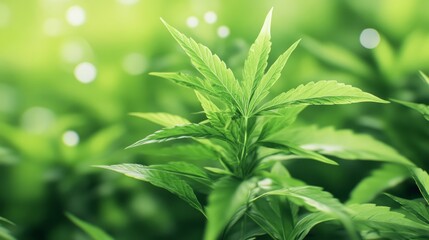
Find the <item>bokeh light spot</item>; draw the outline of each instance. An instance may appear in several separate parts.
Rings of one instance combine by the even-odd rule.
[[[0,27],[2,27],[8,25],[10,20],[11,14],[10,8],[7,5],[0,3]]]
[[[189,17],[188,17],[186,22],[188,27],[193,28],[197,27],[199,23],[198,17],[197,19],[195,16],[191,16]]]
[[[376,47],[377,47],[380,42],[380,36],[378,32],[374,29],[370,28],[367,28],[362,31],[360,35],[360,42],[362,46],[368,49],[372,49]]]
[[[62,136],[62,140],[65,145],[72,147],[76,146],[79,142],[79,136],[77,132],[70,130],[69,130],[65,132],[64,133]]]
[[[86,15],[85,11],[82,7],[78,6],[71,6],[67,11],[66,15],[66,19],[69,24],[73,26],[79,26],[85,23],[86,19]]]
[[[211,11],[207,12],[206,12],[204,16],[204,19],[207,23],[212,24],[216,22],[217,20],[217,16],[215,12]]]
[[[217,31],[219,37],[224,38],[228,37],[230,33],[230,31],[228,27],[226,26],[220,26]]]
[[[129,74],[132,75],[139,75],[141,74],[146,70],[147,62],[146,58],[143,55],[139,53],[132,53],[124,57],[122,64],[123,69]]]
[[[46,132],[54,124],[55,120],[55,116],[53,112],[49,109],[42,107],[33,107],[28,109],[22,114],[21,121],[22,128],[29,132],[34,133],[40,134]]]
[[[51,36],[57,36],[61,34],[62,28],[62,24],[60,20],[59,19],[51,18],[49,19],[48,19],[44,22],[43,29],[46,35]]]
[[[61,48],[61,56],[64,61],[70,63],[76,63],[80,62],[83,58],[85,53],[83,48],[82,44],[76,41],[70,41],[65,43],[64,43]]]
[[[97,70],[95,66],[91,63],[87,62],[83,62],[83,63],[78,64],[74,70],[74,74],[77,80],[85,84],[90,83],[94,81],[97,75]]]
[[[125,5],[133,5],[138,3],[140,1],[138,0],[118,0],[119,3]]]

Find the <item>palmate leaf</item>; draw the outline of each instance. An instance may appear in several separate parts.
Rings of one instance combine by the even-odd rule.
[[[283,188],[276,190],[269,191],[257,196],[254,200],[258,199],[265,196],[285,196],[289,199],[296,204],[304,207],[311,211],[317,211],[325,213],[339,220],[343,223],[349,234],[352,239],[360,239],[356,234],[350,217],[347,208],[342,204],[328,192],[322,190],[322,188],[313,186],[302,186],[298,187]]]
[[[168,30],[188,56],[189,56],[194,67],[204,76],[207,81],[211,81],[211,84],[218,87],[213,88],[218,91],[220,96],[224,97],[226,101],[230,103],[230,106],[239,109],[242,113],[242,101],[240,96],[241,92],[241,88],[233,73],[218,56],[213,54],[207,47],[197,43],[191,38],[187,37],[161,19]]]
[[[281,55],[279,57],[271,66],[267,72],[262,78],[260,82],[255,86],[256,88],[253,93],[249,108],[252,112],[254,114],[253,110],[268,94],[271,88],[277,81],[280,77],[283,69],[289,57],[294,50],[297,46],[301,40],[298,40]]]
[[[253,180],[241,181],[232,177],[225,177],[214,183],[214,189],[209,196],[208,203],[206,210],[208,219],[204,239],[207,240],[216,240],[223,230],[227,225],[234,215],[236,215],[239,210],[246,206],[246,205],[252,196],[252,191],[256,186]]]
[[[386,103],[388,102],[381,99],[352,86],[341,83],[331,80],[325,81],[311,82],[305,85],[301,85],[296,88],[281,94],[276,97],[262,106],[257,112],[267,111],[287,107],[303,105],[325,105],[346,104],[362,102],[367,102]]]
[[[310,126],[308,127],[302,127],[288,128],[271,135],[267,140],[281,143],[286,141],[294,143],[304,149],[311,151],[316,151],[322,154],[334,156],[348,160],[364,160],[379,161],[403,164],[404,165],[413,166],[414,164],[396,151],[396,150],[368,135],[355,133],[349,130],[337,130],[331,127],[320,128],[316,126]]]
[[[371,201],[378,195],[387,189],[391,188],[397,185],[406,179],[410,176],[408,169],[402,166],[393,164],[384,164],[382,167],[372,171],[370,175],[359,182],[357,186],[351,191],[350,197],[347,203],[349,204],[360,203],[366,203]]]
[[[122,164],[107,166],[98,166],[98,167],[118,172],[130,177],[150,183],[158,187],[163,188],[178,196],[200,212],[205,215],[205,213],[192,188],[184,179],[185,178],[191,179],[205,183],[210,184],[210,180],[203,171],[190,164],[180,163],[174,163],[176,164],[158,165],[146,166],[138,164]]]
[[[175,115],[167,113],[140,113],[135,112],[129,114],[136,117],[142,118],[147,120],[165,127],[173,127],[179,125],[186,125],[191,123],[186,119],[182,117]]]
[[[420,168],[414,168],[410,171],[412,171],[412,176],[414,179],[422,195],[428,204],[429,204],[429,177],[428,173],[424,170]]]
[[[271,48],[270,35],[270,30],[272,14],[272,8],[266,17],[266,18],[262,28],[258,36],[255,41],[250,48],[248,56],[244,63],[243,76],[243,80],[244,88],[246,96],[245,99],[249,99],[256,88],[262,77],[268,64],[267,62]]]
[[[396,100],[391,100],[393,101],[400,104],[412,109],[416,110],[417,111],[422,114],[427,121],[429,121],[429,106],[424,104],[415,103],[411,102]]]
[[[66,216],[75,224],[91,237],[91,239],[96,240],[112,240],[114,239],[102,230],[96,226],[93,225],[80,219],[69,213],[66,213]]]
[[[218,131],[208,126],[201,124],[189,124],[187,125],[177,126],[170,128],[165,128],[158,131],[146,137],[127,147],[128,148],[136,147],[141,145],[155,143],[163,142],[172,140],[188,138],[218,138],[223,140],[227,140]]]
[[[391,211],[389,207],[381,206],[377,206],[373,204],[355,204],[348,206],[352,211],[351,213],[353,221],[358,227],[360,229],[365,231],[372,230],[376,233],[379,233],[382,238],[385,234],[388,235],[394,233],[404,238],[400,239],[414,239],[418,237],[429,237],[429,226],[421,224],[422,223],[412,221],[408,219],[402,214],[397,212]]]
[[[418,199],[410,200],[397,197],[386,193],[387,197],[388,196],[401,205],[401,209],[402,207],[406,212],[403,214],[407,214],[406,216],[411,219],[410,215],[416,219],[417,221],[421,221],[421,223],[425,224],[429,224],[429,207],[427,203],[422,199]]]

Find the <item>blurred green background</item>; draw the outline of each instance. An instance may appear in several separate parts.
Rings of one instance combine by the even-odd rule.
[[[161,23],[160,16],[183,32],[210,47],[238,74],[249,47],[257,35],[269,8],[274,7],[272,30],[273,46],[270,63],[300,37],[302,42],[289,61],[281,81],[273,89],[277,93],[310,81],[333,79],[356,86],[385,99],[392,98],[429,104],[429,90],[418,76],[418,69],[429,74],[429,0],[353,0],[339,1],[317,0],[169,0],[111,0],[107,1],[61,0],[0,0],[0,215],[16,223],[10,230],[19,239],[88,239],[85,235],[66,218],[64,213],[69,212],[104,229],[118,239],[200,239],[204,226],[204,218],[173,195],[144,183],[92,167],[93,165],[132,162],[146,164],[179,160],[147,154],[157,152],[149,147],[124,151],[126,146],[159,128],[155,125],[129,116],[128,112],[167,112],[184,116],[196,121],[201,120],[200,108],[192,91],[148,75],[152,71],[176,71],[190,68],[189,61]],[[360,105],[310,108],[299,118],[302,123],[353,129],[358,132],[367,133],[393,146],[421,167],[429,169],[429,128],[421,115],[398,105],[358,104]],[[342,200],[346,199],[353,186],[372,169],[379,165],[373,163],[343,162],[340,167],[324,166],[315,162],[304,161],[291,166],[293,175],[313,184],[322,186]],[[396,190],[399,195],[412,195],[416,190],[406,183]]]

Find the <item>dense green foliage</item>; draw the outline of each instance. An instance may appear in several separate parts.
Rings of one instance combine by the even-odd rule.
[[[365,160],[386,161],[400,166],[414,168],[412,163],[388,146],[370,137],[343,130],[339,131],[331,128],[319,129],[315,127],[295,127],[293,123],[299,113],[308,105],[329,105],[368,102],[386,103],[387,102],[351,86],[332,81],[311,82],[280,94],[270,100],[266,100],[269,91],[279,78],[287,60],[299,42],[295,43],[266,70],[271,45],[270,38],[271,12],[269,12],[258,38],[251,47],[240,78],[235,77],[233,73],[217,55],[212,54],[208,48],[189,38],[165,22],[166,27],[188,56],[200,76],[186,73],[154,73],[154,75],[169,79],[178,84],[195,90],[207,119],[195,124],[181,117],[163,113],[139,113],[133,114],[166,127],[134,143],[130,147],[175,140],[190,139],[192,144],[203,147],[212,154],[211,161],[201,167],[185,162],[172,162],[167,164],[147,166],[136,164],[122,164],[103,167],[166,189],[183,199],[207,218],[204,240],[225,239],[247,239],[266,234],[275,239],[303,239],[310,229],[320,222],[336,220],[342,223],[350,239],[370,239],[375,236],[386,237],[412,238],[429,236],[429,226],[406,219],[402,214],[391,212],[388,208],[367,204],[346,206],[321,188],[308,185],[292,177],[281,162],[297,159],[310,159],[329,164],[338,163],[320,154],[335,156],[348,160]],[[203,193],[208,193],[208,202],[204,210],[194,192],[193,183],[199,183]],[[359,202],[367,192],[356,189],[352,201]],[[366,184],[372,184],[374,178],[391,179],[377,172]],[[314,214],[302,213],[299,207],[303,207]],[[380,187],[373,191],[375,195],[385,188]],[[394,174],[391,166],[383,169]],[[420,174],[416,173],[417,179],[421,179]]]
[[[89,1],[59,0],[21,1],[5,0],[0,2],[0,214],[6,221],[0,219],[0,239],[96,239],[101,231],[119,240],[201,239],[221,229],[219,238],[296,239],[351,239],[348,235],[371,239],[425,239],[429,161],[427,107],[429,100],[427,78],[429,71],[429,2],[425,0],[386,0],[338,1],[324,0],[206,1],[168,0],[146,1],[141,0]],[[179,41],[194,46],[187,36],[205,44],[211,50],[199,52],[207,61],[193,61],[204,73],[192,69],[189,60],[159,21],[160,16],[185,34]],[[345,94],[353,98],[362,93],[357,88],[391,102],[391,104],[346,104]],[[261,36],[253,47],[254,55],[248,54],[265,14],[272,6],[276,10],[272,18],[272,33]],[[246,114],[248,118],[247,151],[241,151],[245,146],[243,133]],[[133,177],[129,178],[93,166],[105,166]],[[317,198],[319,206],[302,198],[308,195]],[[214,219],[219,224],[208,229],[207,217]],[[249,199],[232,194],[250,191]],[[231,200],[223,205],[211,203],[225,198]],[[133,141],[140,146],[123,149]],[[224,211],[231,221],[222,219]],[[161,132],[145,138],[160,128]],[[215,52],[219,59],[210,59]],[[183,131],[192,134],[183,138]],[[80,218],[68,217],[69,212]],[[337,92],[339,98],[328,95]]]

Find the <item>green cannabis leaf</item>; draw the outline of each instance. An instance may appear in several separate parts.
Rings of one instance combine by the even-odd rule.
[[[66,215],[69,219],[86,233],[94,240],[113,240],[113,238],[99,228],[89,223],[84,221],[69,213],[66,213]]]
[[[240,78],[216,55],[205,46],[188,37],[162,20],[167,29],[189,58],[197,73],[168,72],[170,73],[151,73],[193,90],[207,118],[198,123],[193,123],[182,117],[166,113],[132,113],[131,115],[162,125],[162,129],[141,139],[130,146],[134,147],[168,141],[179,142],[164,149],[163,155],[174,156],[175,162],[147,166],[136,164],[121,164],[101,167],[144,181],[165,189],[178,196],[207,217],[204,240],[227,239],[251,239],[262,234],[268,235],[274,239],[303,239],[312,227],[324,221],[336,220],[342,223],[350,239],[360,239],[351,211],[331,194],[319,187],[307,185],[298,179],[294,179],[281,161],[286,160],[312,159],[327,164],[338,164],[328,156],[351,160],[366,160],[390,162],[402,165],[414,165],[390,147],[368,136],[345,130],[336,130],[332,128],[296,127],[293,123],[306,106],[345,104],[364,102],[388,103],[381,99],[360,89],[331,80],[307,83],[273,97],[269,96],[270,89],[280,80],[283,69],[300,40],[294,43],[268,67],[268,61],[271,45],[270,27],[272,15],[270,11],[257,38],[251,46]],[[204,208],[195,194],[197,190],[208,195],[207,204]],[[191,156],[196,166],[186,162]]]

